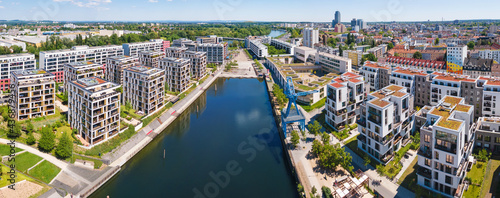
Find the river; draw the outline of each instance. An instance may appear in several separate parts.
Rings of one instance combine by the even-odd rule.
[[[217,79],[214,84],[171,124],[147,146],[123,166],[122,170],[90,197],[105,198],[108,194],[111,198],[118,197],[208,197],[282,197],[286,198],[297,197],[295,180],[286,163],[276,124],[273,119],[272,110],[266,91],[265,82],[255,79]],[[163,159],[164,150],[167,152]]]

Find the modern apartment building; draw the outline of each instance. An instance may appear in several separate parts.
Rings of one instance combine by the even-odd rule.
[[[352,66],[351,61],[350,59],[331,54],[321,52],[317,52],[316,55],[316,62],[320,65],[322,66],[323,70],[334,73],[339,74],[352,71]]]
[[[494,153],[495,154],[500,154],[500,117],[480,117],[478,120],[477,125],[475,129],[475,148],[481,149],[485,149]]]
[[[141,65],[146,66],[158,68],[159,66],[159,61],[164,58],[166,57],[166,53],[163,51],[140,51],[139,54],[139,60]]]
[[[254,55],[260,58],[263,58],[269,56],[268,51],[268,47],[263,44],[262,44],[260,40],[254,39],[248,41],[249,45],[249,48],[251,52],[253,52]]]
[[[165,104],[165,81],[166,77],[165,70],[151,67],[143,66],[134,66],[123,70],[124,75],[123,88],[123,95],[124,101],[128,101],[137,112],[139,114],[149,115],[153,113],[162,108]]]
[[[360,134],[358,137],[358,147],[383,164],[386,164],[393,159],[396,152],[410,141],[410,136],[413,126],[413,117],[414,111],[410,93],[406,92],[405,87],[394,85],[390,85],[375,92],[368,94],[366,103],[361,106],[360,118],[358,122],[358,130]]]
[[[161,39],[152,39],[149,41],[144,42],[128,43],[122,44],[124,52],[123,54],[127,56],[139,56],[139,52],[144,51],[163,51],[167,48],[170,47],[170,41],[164,41]]]
[[[360,75],[365,77],[364,78],[364,79],[368,84],[370,91],[375,91],[380,89],[389,85],[391,72],[391,68],[389,66],[378,63],[367,61],[366,61],[360,70]]]
[[[180,58],[183,53],[189,49],[185,47],[170,47],[165,49],[165,53],[166,57]]]
[[[468,78],[468,76],[454,75],[456,74],[438,73],[436,72],[432,74],[438,76],[433,77],[431,87],[431,99],[430,104],[433,106],[437,105],[445,96],[454,96],[461,97],[461,92],[462,82],[474,82],[477,80]]]
[[[77,129],[80,137],[86,141],[85,145],[92,147],[107,140],[112,137],[118,134],[120,130],[120,93],[116,89],[122,86],[121,85],[101,79],[97,77],[90,77],[69,82],[68,85],[69,89],[68,94],[68,121],[72,129]]]
[[[68,90],[68,82],[76,80],[91,77],[95,77],[104,78],[104,73],[105,67],[101,64],[96,64],[92,62],[84,61],[80,61],[82,62],[74,62],[65,64],[64,73],[64,82],[65,90]]]
[[[107,60],[105,76],[106,74],[106,80],[113,82],[117,84],[122,84],[123,80],[123,70],[129,67],[135,66],[139,65],[139,58],[137,57],[121,55],[122,56],[109,57]]]
[[[56,82],[62,82],[64,78],[64,65],[68,63],[85,61],[89,61],[93,62],[97,64],[106,64],[106,59],[110,57],[123,55],[123,50],[122,46],[114,45],[107,46],[100,46],[96,47],[82,46],[75,46],[70,49],[61,50],[45,51],[40,52],[39,57],[40,65],[39,63],[39,68],[44,68],[45,70],[54,74]]]
[[[415,96],[416,78],[416,76],[421,76],[425,77],[426,76],[431,76],[428,74],[423,72],[407,69],[397,69],[393,71],[392,70],[390,77],[390,84],[393,84],[401,86],[406,88],[407,93],[409,93],[414,96]]]
[[[418,158],[417,181],[418,185],[433,191],[441,193],[449,197],[461,197],[465,189],[464,181],[469,160],[474,144],[474,118],[473,113],[474,107],[466,104],[463,98],[452,96],[444,96],[436,105],[423,107],[414,119],[425,120],[420,129],[420,147],[418,151]]]
[[[185,52],[181,54],[181,58],[186,58],[190,60],[191,61],[190,68],[191,73],[190,74],[191,78],[200,79],[206,76],[207,72],[206,73],[207,67],[207,57],[205,52],[187,51],[185,51]]]
[[[0,78],[0,91],[6,91],[10,89],[9,86],[10,86],[11,78],[11,72],[15,71],[26,70],[31,70],[36,69],[36,62],[35,55],[33,54],[29,54],[26,53],[22,54],[16,54],[4,55],[0,55],[0,71],[1,69]]]
[[[197,45],[197,43],[196,42],[189,39],[183,38],[179,38],[181,39],[177,39],[172,42],[172,46],[170,47],[185,47],[192,51],[196,51]]]
[[[317,43],[319,43],[319,31],[318,29],[310,28],[306,28],[304,29],[303,30],[303,45],[307,47],[314,48],[314,45]]]
[[[217,44],[222,43],[223,39],[222,37],[218,37],[215,35],[210,35],[208,36],[196,37],[196,42],[200,44],[208,44],[206,43],[213,44]]]
[[[190,67],[191,62],[189,59],[181,58],[174,58],[168,57],[160,60],[160,68],[166,70],[166,83],[169,89],[168,91],[177,92],[183,92],[189,88],[190,79],[190,75],[191,71],[190,72],[191,65]]]
[[[294,54],[294,48],[297,47],[293,44],[289,43],[288,42],[276,39],[271,39],[270,45],[275,47],[277,49],[285,49],[287,54]]]
[[[225,64],[228,51],[228,47],[227,43],[223,43],[219,44],[198,44],[196,51],[202,52],[206,52],[207,60],[208,63],[214,63],[220,65],[221,65]]]
[[[317,50],[315,50],[315,49],[303,46],[298,46],[300,47],[295,47],[294,54],[294,58],[302,62],[316,62],[316,56]]]
[[[484,59],[492,59],[500,63],[500,50],[491,50],[487,49],[489,50],[479,50],[478,53],[478,57]]]
[[[362,76],[352,73],[346,73],[334,79],[331,83],[327,85],[327,96],[325,105],[326,113],[325,117],[326,123],[336,130],[343,130],[344,126],[354,124],[359,117],[361,103],[364,101],[365,95],[367,92],[366,88],[364,85],[365,83]]]
[[[13,86],[12,93],[14,95],[15,107],[15,115],[17,120],[23,120],[55,114],[55,107],[54,103],[55,97],[55,86],[54,75],[42,69],[37,69],[33,70],[18,70],[12,72],[12,82]]]
[[[447,61],[447,71],[451,73],[462,74],[463,72],[463,67],[465,60],[466,57],[467,59],[467,45],[449,45],[447,48],[447,55],[446,53]]]
[[[431,75],[415,75],[415,93],[414,104],[417,106],[422,107],[428,105],[430,105],[430,97],[431,89],[432,79]]]

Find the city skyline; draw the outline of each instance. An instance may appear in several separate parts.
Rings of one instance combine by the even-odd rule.
[[[367,22],[410,21],[441,21],[489,19],[500,19],[499,15],[495,11],[495,6],[482,7],[481,10],[471,10],[466,1],[455,1],[450,5],[450,1],[439,2],[427,0],[421,1],[408,1],[390,0],[382,2],[375,2],[364,0],[358,0],[355,7],[350,2],[313,0],[305,2],[296,0],[286,1],[287,9],[283,11],[275,8],[284,5],[284,1],[242,1],[216,0],[212,1],[192,0],[144,0],[136,1],[126,0],[122,1],[102,0],[54,0],[33,2],[26,0],[15,1],[11,0],[1,0],[0,5],[0,19],[7,20],[34,20],[39,21],[43,20],[66,21],[187,21],[248,21],[271,22],[331,22],[337,9],[342,13],[342,23],[349,23],[352,18],[363,19]],[[487,0],[482,4],[499,4],[497,1]],[[305,9],[310,4],[318,4],[323,6],[314,6],[314,9]],[[451,9],[443,9],[444,6]]]

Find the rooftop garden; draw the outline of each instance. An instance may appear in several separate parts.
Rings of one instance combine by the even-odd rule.
[[[456,106],[455,110],[463,112],[467,112],[469,111],[471,107],[469,106],[459,104],[459,105]]]

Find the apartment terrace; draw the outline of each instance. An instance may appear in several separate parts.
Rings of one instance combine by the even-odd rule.
[[[471,106],[459,104],[462,99],[463,98],[452,97],[447,95],[444,99],[444,103],[439,106],[434,108],[430,113],[431,114],[436,115],[442,117],[437,121],[437,126],[443,127],[448,129],[455,130],[455,131],[459,129],[463,122],[462,121],[452,120],[452,117],[450,118],[452,115],[454,110],[465,112],[466,112],[470,111],[471,107]]]

